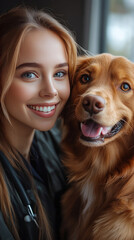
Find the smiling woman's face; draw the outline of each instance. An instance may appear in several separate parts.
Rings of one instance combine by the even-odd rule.
[[[40,30],[33,30],[26,35],[22,43],[18,59],[15,75],[12,83],[5,97],[5,105],[12,124],[15,128],[16,125],[22,128],[26,129],[28,128],[41,130],[42,131],[46,131],[52,128],[56,120],[60,114],[68,98],[70,93],[69,79],[68,72],[68,59],[64,44],[60,38],[56,34],[51,31],[46,29]]]

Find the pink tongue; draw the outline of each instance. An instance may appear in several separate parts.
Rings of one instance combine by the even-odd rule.
[[[81,130],[83,135],[87,137],[94,138],[99,137],[102,133],[102,135],[107,134],[110,129],[110,127],[104,127],[92,121],[90,121],[88,125],[81,123]]]

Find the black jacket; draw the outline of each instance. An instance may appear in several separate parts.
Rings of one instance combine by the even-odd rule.
[[[40,132],[36,131],[33,143],[31,149],[31,164],[28,164],[24,158],[23,160],[26,165],[28,169],[32,173],[38,192],[40,199],[44,206],[51,226],[53,231],[54,240],[59,240],[59,230],[61,218],[60,215],[60,202],[61,196],[64,191],[66,187],[66,180],[63,167],[60,160],[60,150],[59,146],[60,136],[58,128],[54,128],[47,132]],[[25,221],[27,214],[27,210],[18,191],[17,190],[12,178],[9,173],[5,170],[5,176],[9,191],[11,195],[11,199],[17,218],[19,228],[19,232],[21,240],[38,240],[38,229],[33,221]],[[22,173],[16,173],[17,178],[21,183],[31,203],[32,209],[36,206],[35,199],[28,180],[26,176]],[[2,214],[0,210],[0,240],[15,240],[7,226],[4,219]],[[2,156],[0,152],[0,161]]]

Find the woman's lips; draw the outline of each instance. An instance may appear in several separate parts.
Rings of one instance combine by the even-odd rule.
[[[58,104],[43,106],[45,105],[27,105],[28,108],[32,110],[32,112],[33,112],[37,115],[41,117],[47,118],[51,117],[55,114],[56,108],[56,106],[59,104],[57,103]]]

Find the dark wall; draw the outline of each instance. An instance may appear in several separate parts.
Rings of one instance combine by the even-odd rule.
[[[65,25],[74,33],[76,37],[76,40],[83,48],[86,43],[84,39],[84,35],[85,13],[85,7],[86,9],[85,2],[88,0],[24,0],[3,0],[1,4],[1,8],[0,9],[1,13],[2,13],[16,6],[21,5],[32,6],[36,8],[42,9],[53,14],[57,17],[59,21]]]

